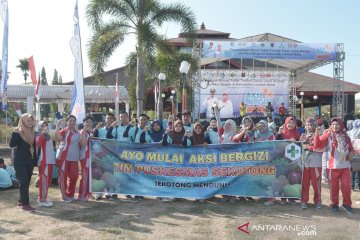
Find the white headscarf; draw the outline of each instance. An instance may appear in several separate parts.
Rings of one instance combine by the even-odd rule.
[[[224,128],[225,130],[225,125],[228,123],[230,123],[231,127],[232,128],[228,131],[224,130],[224,132],[222,136],[222,140],[223,139],[221,143],[233,143],[232,138],[235,134],[236,132],[236,124],[234,120],[230,119],[227,119],[225,123]]]

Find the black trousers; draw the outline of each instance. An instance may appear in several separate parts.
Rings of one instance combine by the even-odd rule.
[[[360,171],[353,171],[352,174],[352,186],[353,190],[355,188],[355,184],[356,176],[357,174],[358,187],[360,191]]]
[[[31,178],[33,173],[34,165],[30,164],[25,164],[27,165],[14,165],[14,168],[16,172],[16,177],[19,181],[20,185],[19,189],[20,191],[20,198],[19,200],[22,205],[28,205],[29,203],[29,189]]]

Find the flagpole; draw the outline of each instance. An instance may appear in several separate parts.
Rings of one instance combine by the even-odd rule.
[[[118,73],[116,73],[116,85],[115,94],[116,92],[115,101],[115,115],[117,120],[120,120],[118,119],[119,117],[119,85],[118,81],[119,81],[118,77]]]
[[[37,121],[41,121],[40,106],[40,100],[39,102],[40,98],[38,97],[37,96],[36,111],[36,119]]]
[[[78,8],[78,0],[76,0],[75,8],[73,17],[74,23],[74,33],[70,41],[71,48],[74,58],[74,84],[72,93],[72,97],[70,110],[71,114],[75,116],[77,124],[82,123],[83,118],[85,118],[86,114],[84,91],[84,85],[83,68],[82,57],[81,38],[79,21]]]

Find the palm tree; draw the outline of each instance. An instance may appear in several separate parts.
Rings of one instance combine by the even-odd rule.
[[[20,69],[23,73],[25,84],[26,86],[27,77],[29,76],[28,71],[29,73],[29,62],[27,58],[24,58],[19,60],[20,64],[15,67],[19,68],[20,68]]]
[[[91,72],[99,79],[104,71],[107,62],[118,46],[122,44],[127,36],[134,34],[136,38],[137,68],[136,82],[137,114],[139,115],[143,110],[145,70],[145,58],[165,44],[163,37],[157,31],[165,22],[172,21],[179,23],[182,27],[182,31],[190,33],[194,32],[196,25],[195,16],[189,8],[181,4],[163,4],[156,0],[90,0],[87,10],[87,16],[89,24],[93,30],[93,34],[89,43],[89,47],[88,52],[90,63]]]

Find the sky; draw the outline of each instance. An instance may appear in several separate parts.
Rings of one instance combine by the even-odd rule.
[[[360,79],[356,71],[360,66],[360,45],[358,41],[360,36],[358,2],[357,0],[340,1],[336,0],[254,0],[225,0],[221,1],[207,0],[159,0],[164,3],[181,3],[191,8],[195,14],[199,28],[203,21],[207,29],[231,33],[230,38],[240,38],[265,33],[270,33],[307,43],[344,43],[346,54],[344,68],[345,81],[360,84]],[[8,69],[10,73],[8,85],[24,84],[22,72],[16,67],[19,63],[19,59],[26,58],[33,56],[37,73],[45,66],[48,82],[52,80],[55,68],[62,77],[64,82],[73,81],[74,59],[71,52],[69,42],[73,32],[73,17],[75,0],[9,0],[9,57]],[[91,35],[85,15],[89,0],[79,0],[79,11],[82,47],[84,77],[90,76],[87,52],[87,45]],[[110,70],[124,65],[125,59],[129,52],[135,50],[135,37],[129,37],[114,53],[105,70]],[[170,23],[165,25],[158,31],[170,38],[177,37],[181,27],[175,23]],[[332,77],[332,64],[314,71]],[[0,38],[2,42],[3,26],[0,26]]]

